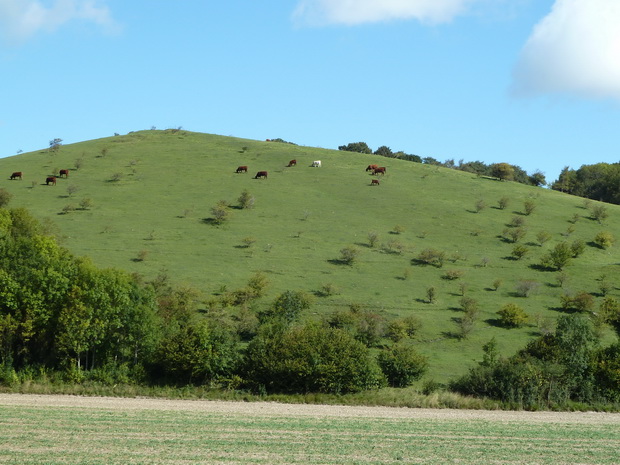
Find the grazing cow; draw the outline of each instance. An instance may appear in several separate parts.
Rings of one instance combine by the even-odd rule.
[[[56,185],[56,179],[58,179],[54,176],[51,176],[46,178],[46,185]]]
[[[63,174],[67,179],[69,172],[69,170],[67,169],[61,169],[59,172],[59,177],[63,177]]]
[[[246,172],[247,174],[248,167],[246,166],[240,166],[236,169],[236,173]]]
[[[320,160],[316,160],[315,162],[314,160],[311,166],[312,167],[321,167],[321,162]]]
[[[385,175],[386,171],[386,167],[379,167],[374,169],[372,174],[375,175],[380,174]]]
[[[371,186],[375,185],[379,185],[380,183],[378,179],[372,179],[371,182]]]
[[[291,160],[290,160],[287,166],[289,167],[296,166],[297,162],[297,160],[295,159]]]
[[[22,180],[22,172],[13,172],[10,177],[11,180],[18,178],[21,180]]]
[[[265,178],[265,180],[268,176],[268,172],[266,171],[258,171],[254,179]]]
[[[375,169],[379,168],[377,164],[371,164],[366,168],[366,172],[375,170]]]

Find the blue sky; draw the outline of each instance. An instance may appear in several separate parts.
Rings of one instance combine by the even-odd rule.
[[[620,0],[299,0],[259,1],[157,0],[0,0],[0,158],[48,147],[50,139],[61,138],[65,144],[155,127],[159,129],[182,127],[187,130],[257,139],[280,138],[303,145],[331,148],[364,140],[373,150],[384,144],[392,149],[440,160],[502,162],[518,165],[530,173],[540,169],[552,182],[564,166],[620,161]]]

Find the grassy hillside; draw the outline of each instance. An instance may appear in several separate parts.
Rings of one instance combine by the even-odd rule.
[[[311,311],[318,316],[356,304],[389,318],[416,315],[424,323],[415,343],[432,360],[428,377],[441,382],[466,371],[481,355],[481,346],[495,335],[501,353],[509,355],[558,317],[562,293],[587,291],[602,301],[601,282],[611,283],[610,294],[618,298],[619,247],[600,249],[591,242],[599,231],[619,232],[620,206],[606,205],[609,216],[601,223],[593,220],[584,200],[553,191],[485,178],[454,170],[368,155],[180,131],[167,130],[135,132],[61,147],[57,154],[46,150],[0,159],[1,186],[14,194],[10,207],[25,206],[41,219],[50,219],[57,227],[64,244],[77,255],[88,255],[100,266],[122,268],[151,278],[165,271],[175,283],[200,289],[205,300],[224,289],[239,289],[255,272],[264,272],[271,284],[264,305],[284,290],[304,290],[318,295]],[[557,273],[538,268],[540,257],[562,241],[585,241],[585,252],[563,271],[568,280],[560,287]],[[467,339],[454,338],[463,288],[467,296],[477,300],[482,311],[473,331]],[[503,329],[496,324],[498,309],[510,302],[519,304],[531,317],[531,324],[521,329]],[[219,226],[211,222],[211,208],[222,199],[234,206],[244,188],[256,199],[254,209],[231,208],[231,220]],[[514,246],[505,236],[521,220],[528,234],[518,242],[530,250],[520,261],[510,257]],[[446,259],[442,268],[419,264],[417,256],[428,247],[445,253]],[[388,167],[380,186],[370,186],[371,177],[364,169],[371,162]],[[341,248],[349,246],[359,248],[360,256],[352,267],[339,262]],[[45,178],[60,169],[70,169],[70,175],[53,186],[45,186]],[[535,289],[528,297],[518,297],[518,286],[524,281],[533,281]],[[437,302],[427,302],[427,288],[436,287]],[[540,246],[536,234],[547,230],[551,239]],[[258,170],[268,170],[269,179],[252,179]],[[23,171],[23,180],[8,180],[12,171]],[[526,200],[536,205],[531,215],[524,214]],[[325,297],[320,291],[327,284],[337,292]],[[249,165],[249,173],[235,174],[237,165]],[[370,247],[369,232],[378,236],[376,247]],[[502,196],[510,200],[503,210],[497,205]],[[310,168],[312,160],[322,160],[322,168]],[[290,159],[298,159],[297,167],[285,167]],[[82,200],[89,199],[91,207],[80,209]],[[447,272],[461,277],[446,280]],[[494,291],[494,281],[501,280],[501,286]],[[256,241],[246,248],[245,238]]]

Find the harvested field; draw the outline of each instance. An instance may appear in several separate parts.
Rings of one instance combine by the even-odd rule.
[[[397,463],[420,464],[613,464],[619,462],[620,438],[620,414],[446,410],[227,402],[0,394],[0,463],[19,464],[170,464],[206,463],[211,464],[385,464]]]

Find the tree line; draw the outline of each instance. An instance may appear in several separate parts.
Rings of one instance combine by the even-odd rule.
[[[466,162],[462,159],[457,162],[452,158],[442,162],[432,157],[422,157],[412,154],[408,154],[402,151],[393,152],[388,146],[381,146],[373,152],[371,148],[364,142],[355,142],[344,145],[338,147],[339,150],[359,153],[379,155],[384,157],[393,158],[414,162],[460,170],[472,173],[481,176],[485,176],[494,177],[503,180],[508,180],[535,186],[544,186],[548,183],[543,173],[539,171],[529,174],[519,166],[506,163],[502,163],[486,164],[480,161]]]

